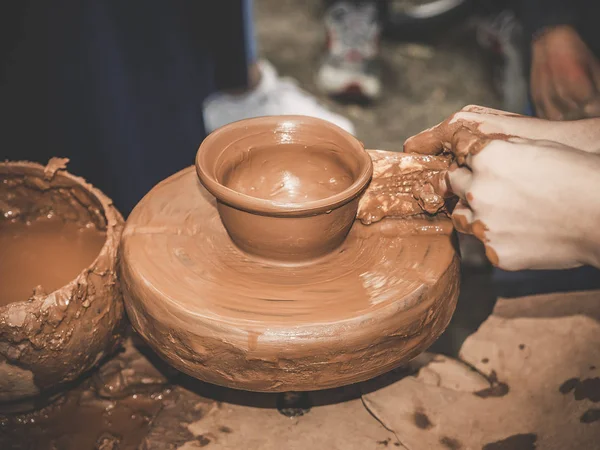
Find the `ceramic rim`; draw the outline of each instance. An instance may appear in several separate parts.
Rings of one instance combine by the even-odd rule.
[[[210,193],[219,201],[237,209],[258,214],[273,216],[307,216],[320,214],[337,208],[351,201],[363,192],[371,180],[373,168],[371,159],[361,142],[349,133],[337,126],[329,122],[311,117],[298,115],[285,115],[283,116],[266,116],[234,122],[218,129],[212,133],[203,141],[198,150],[196,158],[196,172],[201,182]],[[241,126],[252,127],[258,124],[270,124],[276,130],[303,124],[324,126],[338,133],[347,143],[346,150],[353,155],[360,167],[360,172],[352,184],[343,191],[329,197],[300,204],[282,203],[258,198],[243,194],[225,186],[217,180],[215,173],[215,165],[209,168],[205,157],[207,148],[211,147],[218,138],[236,128]],[[218,161],[228,147],[224,147],[215,160]]]

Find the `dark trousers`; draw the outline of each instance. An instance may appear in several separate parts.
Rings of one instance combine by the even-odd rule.
[[[246,47],[244,41],[242,0],[211,2],[184,0],[110,0],[98,1],[54,0],[29,0],[2,5],[0,24],[2,39],[0,61],[0,159],[31,160],[44,163],[52,156],[70,157],[69,171],[88,179],[112,198],[125,215],[160,180],[193,163],[196,150],[205,135],[202,116],[202,101],[216,89],[242,87],[247,81]]]

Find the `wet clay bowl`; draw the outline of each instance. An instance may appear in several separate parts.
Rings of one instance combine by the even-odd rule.
[[[269,259],[258,258],[243,251],[232,241],[220,218],[216,200],[199,181],[194,169],[190,167],[166,179],[151,190],[135,208],[126,223],[120,250],[120,279],[128,315],[134,327],[158,354],[174,367],[198,379],[231,388],[265,392],[305,391],[331,388],[366,380],[395,368],[427,349],[445,329],[455,308],[459,289],[459,260],[453,244],[452,226],[447,217],[434,217],[426,221],[386,219],[368,226],[356,220],[341,245],[329,253],[306,264],[295,264]]]
[[[240,121],[223,127],[209,135],[202,143],[197,153],[196,170],[203,185],[217,200],[217,207],[224,226],[238,247],[250,254],[271,259],[290,261],[309,260],[329,253],[340,245],[348,233],[356,215],[359,195],[365,190],[372,176],[372,162],[361,143],[347,132],[325,121],[304,116],[273,116]]]
[[[106,196],[83,180],[68,173],[64,168],[65,160],[52,159],[46,167],[30,162],[0,162],[0,233],[8,233],[34,225],[54,230],[63,224],[68,228],[88,227],[99,239],[96,250],[80,268],[74,267],[73,278],[54,290],[40,287],[30,291],[26,289],[22,298],[0,304],[0,412],[22,411],[38,406],[90,369],[114,350],[119,341],[124,320],[124,310],[116,273],[117,250],[123,227],[123,219]],[[37,267],[35,277],[62,270],[67,257],[65,243],[57,244],[55,259],[51,254],[47,269]],[[0,272],[0,280],[11,267],[5,234],[0,256],[4,274]],[[29,278],[30,273],[23,271],[11,277]],[[6,289],[11,280],[0,281],[0,289]]]

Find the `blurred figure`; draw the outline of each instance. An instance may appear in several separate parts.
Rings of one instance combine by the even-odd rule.
[[[253,21],[253,0],[243,0],[242,4],[244,19],[243,24],[244,38],[248,68],[248,85],[241,89],[222,90],[210,96],[204,103],[204,118],[206,126],[209,132],[226,124],[248,118],[271,115],[300,114],[320,118],[331,122],[353,134],[354,128],[351,122],[346,118],[330,111],[319,103],[315,97],[300,89],[294,80],[279,77],[274,67],[267,61],[258,61]]]
[[[595,0],[569,1],[554,0],[542,3],[538,0],[531,0],[531,4],[538,6],[540,11],[551,9],[549,14],[543,14],[533,17],[533,11],[529,12],[532,17],[529,21],[529,16],[525,15],[525,24],[532,38],[531,51],[531,72],[530,76],[531,94],[536,113],[539,117],[555,120],[571,120],[600,116],[600,33],[597,28],[600,17],[600,2]]]
[[[379,60],[379,42],[381,31],[381,13],[376,1],[353,1],[328,1],[329,6],[325,14],[325,26],[327,38],[327,51],[321,66],[317,74],[317,83],[320,89],[330,95],[341,97],[363,98],[369,100],[376,100],[381,95],[381,86]]]
[[[527,67],[529,63],[525,50],[528,44],[521,22],[517,19],[515,12],[509,9],[488,13],[477,21],[476,37],[479,44],[494,56],[491,62],[493,82],[497,92],[502,96],[502,110],[518,113],[525,113],[530,110],[529,93],[529,83],[526,75],[528,71]]]
[[[506,83],[503,88],[505,107],[509,101],[514,107],[510,111],[552,120],[569,120],[600,117],[600,72],[599,67],[600,47],[600,31],[597,26],[600,15],[600,2],[593,0],[512,0],[508,5],[514,12],[504,11],[491,20],[484,21],[485,31],[496,37],[495,41],[504,56],[506,65],[512,65],[512,70],[505,66]],[[495,268],[492,279],[500,296],[509,297],[578,289],[598,289],[598,271],[590,267],[563,271],[534,271],[506,272]],[[523,93],[520,105],[512,93],[521,90],[519,78],[528,82],[528,91]],[[524,70],[519,72],[513,69],[524,61]]]
[[[332,96],[353,100],[377,100],[381,95],[382,87],[379,54],[380,37],[384,31],[386,35],[409,40],[420,39],[443,33],[451,25],[458,22],[471,12],[473,0],[325,0],[324,26],[327,38],[326,53],[316,77],[317,84],[322,91]]]
[[[600,34],[597,23],[600,16],[600,3],[595,0],[525,0],[508,2],[508,7],[515,12],[505,11],[486,19],[480,24],[479,33],[488,47],[499,49],[504,57],[504,73],[501,91],[504,97],[504,107],[514,112],[529,114],[552,120],[568,120],[600,116]],[[532,103],[526,102],[522,93],[523,101],[519,102],[516,94],[523,92],[520,77],[529,80],[528,93]]]

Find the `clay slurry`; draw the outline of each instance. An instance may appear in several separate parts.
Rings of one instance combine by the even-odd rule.
[[[45,293],[50,293],[67,284],[86,268],[90,266],[98,256],[106,239],[106,234],[92,226],[84,227],[75,223],[67,223],[54,219],[39,219],[28,224],[20,222],[0,222],[0,306],[15,302],[28,300],[37,286],[41,286]]]
[[[243,160],[228,170],[224,177],[224,184],[229,188],[252,197],[274,201],[280,203],[301,203],[318,200],[325,199],[341,192],[351,186],[354,180],[351,171],[333,151],[327,152],[322,149],[312,149],[301,144],[286,144],[273,148],[263,148],[251,149]]]

